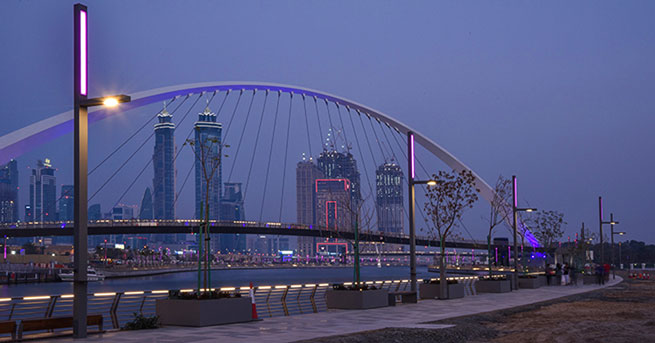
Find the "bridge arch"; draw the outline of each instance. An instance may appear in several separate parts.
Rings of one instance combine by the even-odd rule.
[[[441,146],[423,134],[389,115],[382,112],[348,99],[324,92],[304,87],[266,82],[226,81],[222,82],[206,82],[176,85],[143,91],[131,94],[132,101],[113,109],[99,109],[89,112],[89,123],[91,124],[106,118],[120,111],[126,111],[157,102],[161,102],[172,98],[201,93],[250,90],[291,93],[332,102],[338,105],[372,117],[382,122],[405,135],[409,132],[414,133],[415,141],[455,171],[470,170],[475,177],[477,187],[481,196],[489,202],[493,201],[495,192],[491,186],[474,171]],[[35,147],[68,133],[73,130],[73,114],[72,110],[53,116],[0,137],[0,164],[6,163],[11,159],[19,156]],[[533,246],[537,245],[536,240],[528,230],[526,237]]]

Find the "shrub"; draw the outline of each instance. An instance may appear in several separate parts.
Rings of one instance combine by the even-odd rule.
[[[159,327],[159,316],[155,316],[147,317],[142,315],[135,312],[133,313],[134,319],[131,321],[126,323],[122,330],[137,330],[150,329],[154,329]]]

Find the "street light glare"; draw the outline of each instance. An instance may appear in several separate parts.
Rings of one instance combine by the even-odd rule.
[[[118,105],[119,103],[118,99],[113,97],[109,97],[109,98],[104,99],[103,104],[104,106],[109,107],[114,107]]]
[[[526,209],[526,212],[533,212],[533,209]]]
[[[437,182],[434,180],[429,180],[427,183],[428,186],[433,186],[437,185]]]

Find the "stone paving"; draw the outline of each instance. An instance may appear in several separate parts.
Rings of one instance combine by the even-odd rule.
[[[444,328],[449,326],[422,323],[455,317],[480,313],[529,304],[599,289],[599,285],[586,285],[582,286],[551,286],[534,289],[522,289],[514,292],[497,294],[484,293],[459,299],[447,300],[423,300],[416,304],[398,304],[397,306],[365,310],[332,310],[321,313],[269,318],[256,322],[199,328],[177,327],[165,327],[153,330],[131,331],[110,331],[101,335],[92,335],[83,340],[75,340],[75,342],[120,342],[124,343],[135,342],[143,343],[152,342],[255,342],[259,343],[286,342],[386,328]],[[601,287],[608,287],[618,284],[622,279],[618,277]],[[61,342],[67,339],[51,339],[50,342]]]

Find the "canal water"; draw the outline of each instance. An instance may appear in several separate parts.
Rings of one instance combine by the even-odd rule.
[[[320,267],[318,268],[285,268],[257,269],[241,269],[219,270],[212,271],[212,287],[245,286],[252,282],[256,286],[269,286],[308,283],[318,283],[349,282],[353,280],[353,267]],[[148,290],[188,289],[197,287],[197,272],[193,271],[150,276],[109,279],[97,282],[88,282],[89,293],[102,292],[118,292]],[[8,285],[0,285],[0,298],[11,297],[68,294],[73,292],[73,282],[53,282],[43,283]],[[361,271],[361,281],[367,281],[409,279],[409,267],[396,267],[392,266],[379,268],[372,266],[362,266]],[[417,275],[419,279],[431,277],[438,277],[436,273],[429,273],[426,267],[417,267]]]

